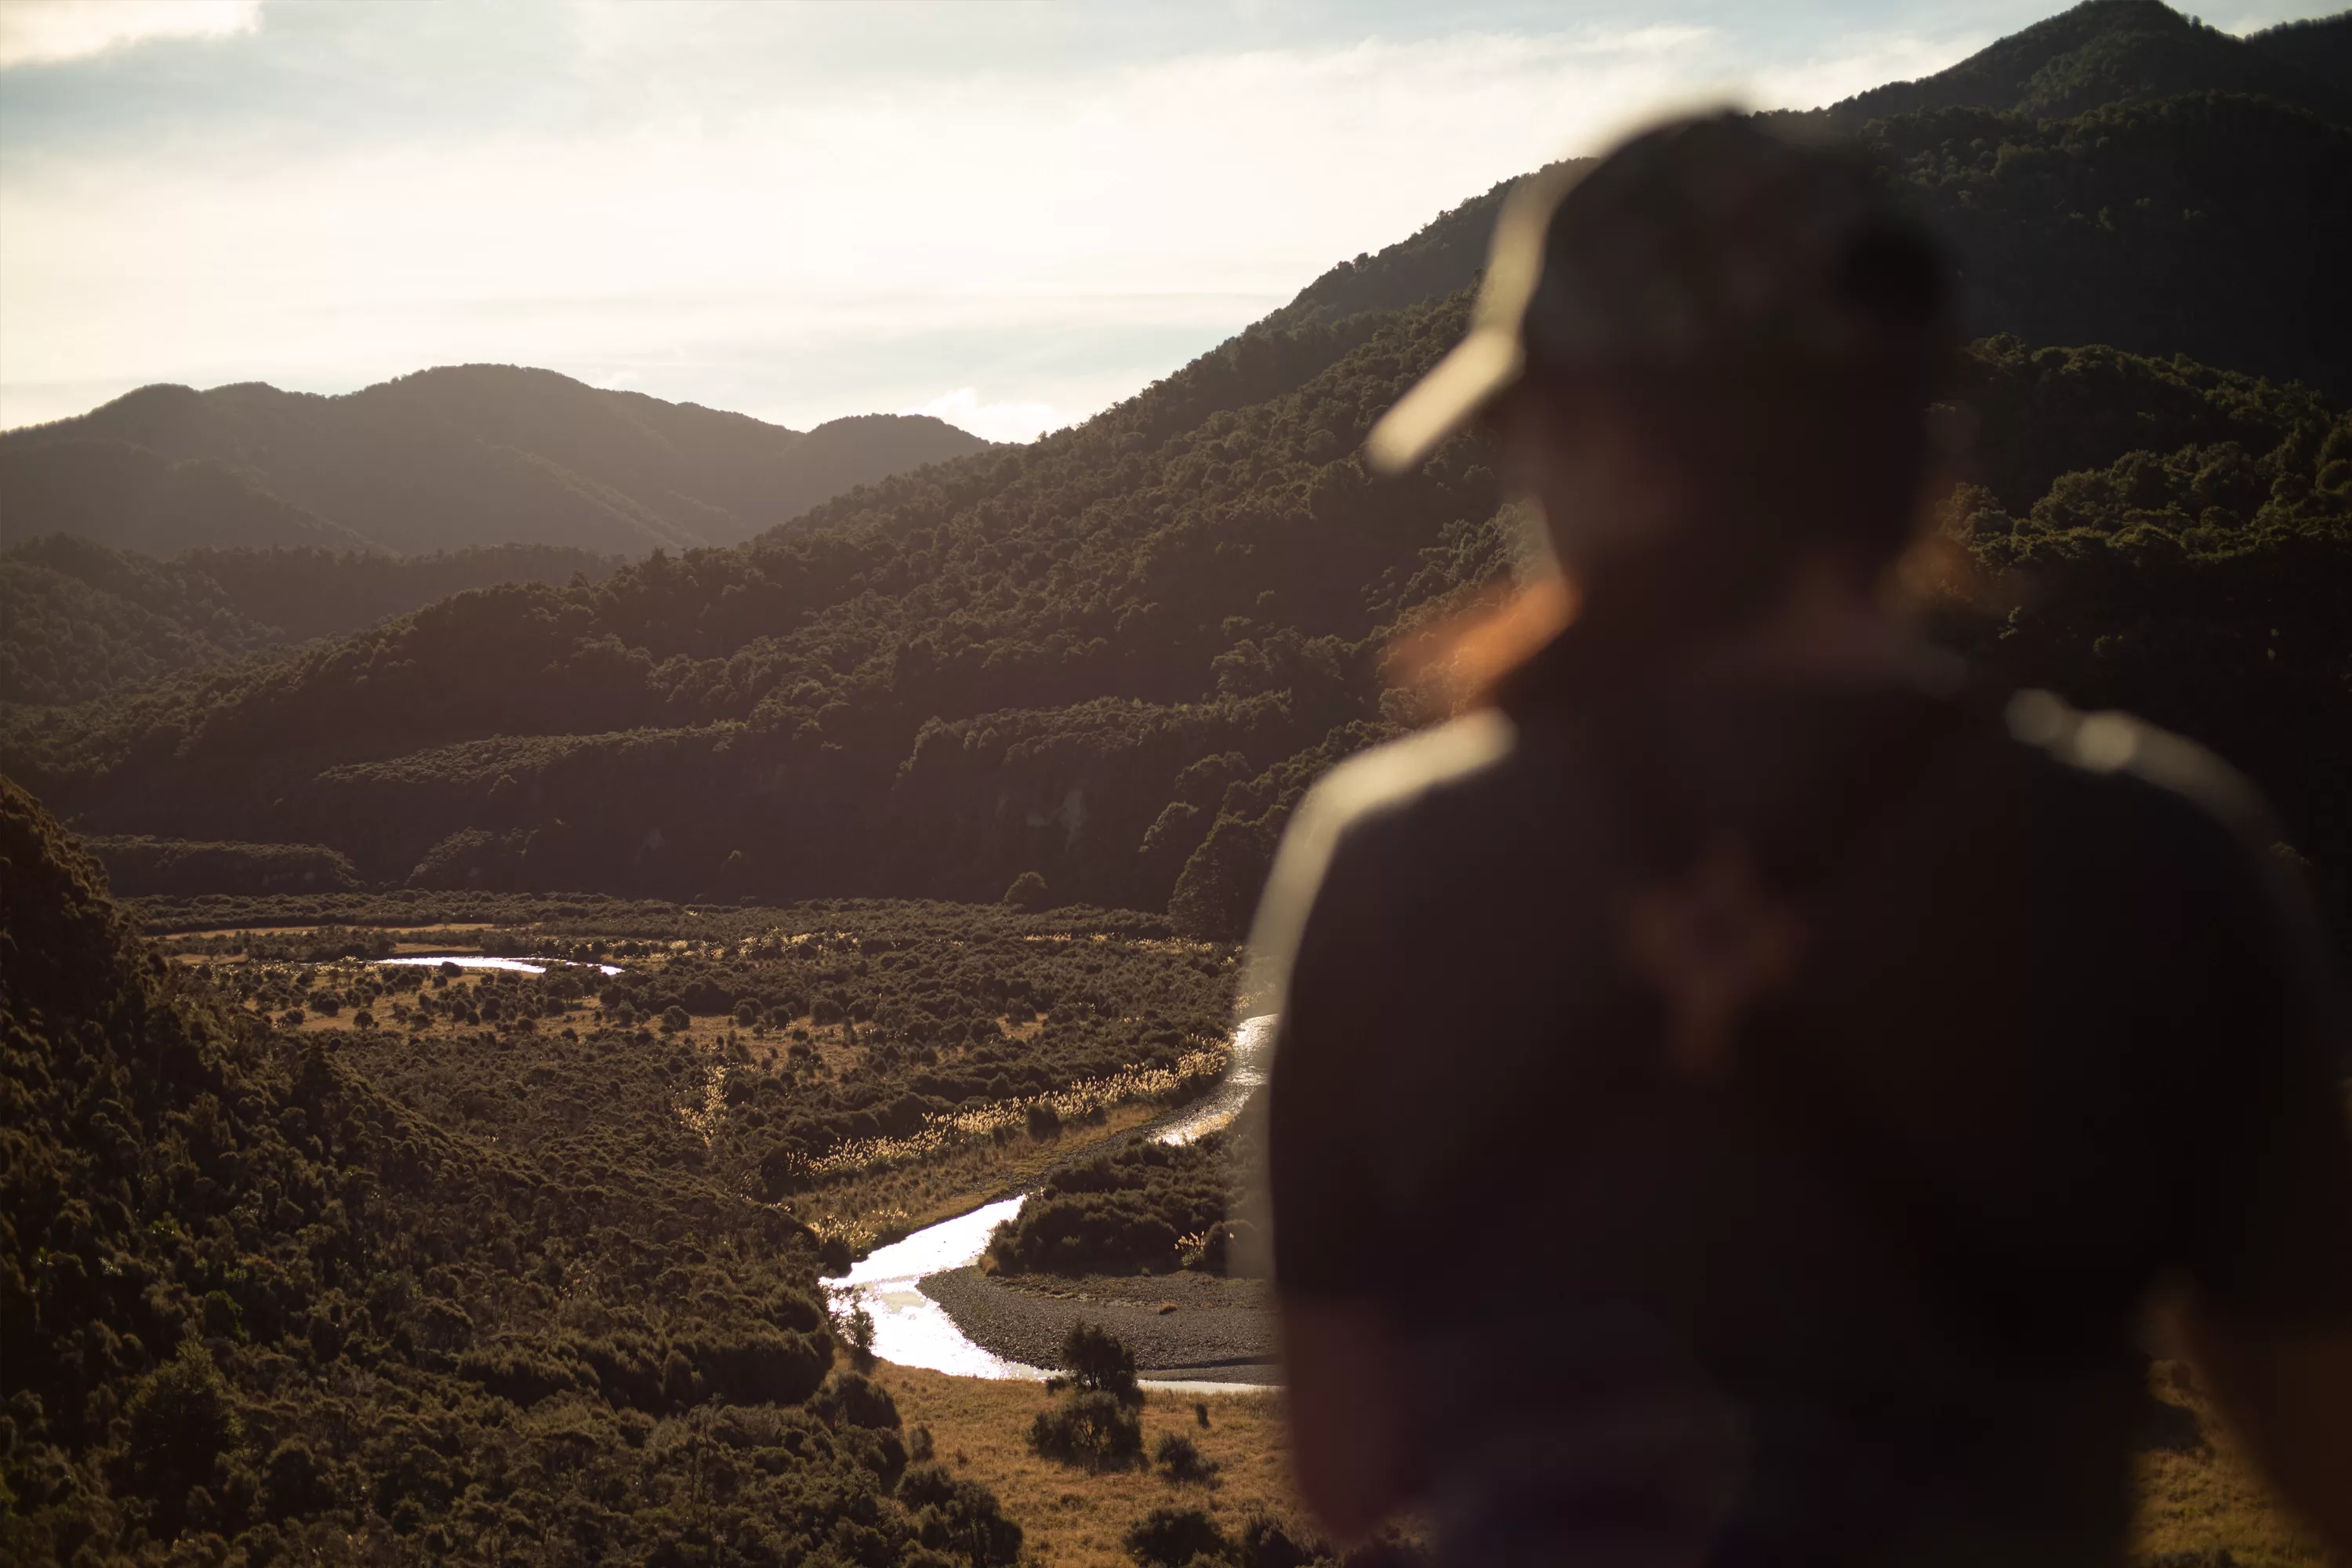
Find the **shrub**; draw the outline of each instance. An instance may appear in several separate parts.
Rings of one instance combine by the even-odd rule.
[[[1185,1568],[1202,1559],[1225,1563],[1237,1562],[1234,1543],[1206,1511],[1197,1507],[1175,1508],[1162,1506],[1154,1509],[1128,1531],[1122,1542],[1130,1556],[1148,1568]]]
[[[593,1384],[593,1373],[560,1354],[537,1335],[506,1334],[490,1344],[465,1353],[458,1361],[457,1373],[496,1395],[527,1406],[553,1394]]]
[[[1030,1446],[1042,1457],[1097,1470],[1124,1468],[1141,1456],[1142,1441],[1139,1416],[1117,1396],[1096,1389],[1070,1393],[1057,1406],[1035,1415],[1030,1434]]]
[[[1003,1517],[998,1498],[988,1488],[971,1480],[956,1479],[937,1464],[919,1462],[908,1470],[898,1489],[898,1500],[914,1513],[919,1541],[929,1552],[981,1568],[1018,1563],[1024,1536],[1020,1526]]]
[[[846,1337],[853,1364],[860,1373],[870,1372],[877,1358],[874,1350],[876,1325],[871,1312],[861,1301],[853,1308],[847,1319]],[[842,1271],[846,1272],[845,1263]]]
[[[1022,873],[1011,883],[1001,901],[1009,907],[1032,912],[1047,908],[1051,897],[1047,885],[1040,873],[1032,870]]]
[[[216,1457],[238,1441],[241,1426],[229,1393],[211,1355],[198,1340],[183,1340],[176,1354],[142,1383],[127,1405],[128,1439],[125,1458],[134,1484],[171,1513],[190,1487],[211,1478]]]
[[[765,1324],[729,1325],[734,1331],[683,1341],[706,1389],[738,1403],[793,1403],[807,1397],[820,1382],[832,1348],[823,1337],[777,1330]]]
[[[1231,1175],[1226,1139],[1214,1133],[1192,1144],[1171,1145],[1140,1139],[1055,1173],[991,1238],[991,1249],[1007,1271],[1101,1272],[1166,1271],[1191,1266],[1221,1272],[1226,1252],[1217,1226],[1224,1225]],[[1181,1248],[1185,1238],[1218,1237],[1213,1265],[1206,1261],[1198,1240],[1190,1255]]]
[[[1262,1513],[1254,1514],[1244,1526],[1240,1543],[1240,1557],[1246,1568],[1306,1568],[1330,1556],[1328,1549],[1317,1536],[1287,1521]]]
[[[898,1428],[902,1420],[890,1394],[858,1371],[836,1371],[811,1403],[811,1408],[833,1426],[849,1425],[870,1429]]]
[[[1206,1484],[1213,1480],[1220,1467],[1204,1457],[1192,1438],[1180,1433],[1166,1433],[1161,1436],[1153,1448],[1153,1462],[1161,1478],[1173,1484]]]
[[[1080,1391],[1107,1393],[1126,1403],[1140,1403],[1133,1352],[1104,1327],[1081,1321],[1073,1323],[1064,1339],[1061,1352],[1062,1363]]]
[[[298,1437],[280,1442],[268,1458],[263,1479],[263,1498],[269,1518],[281,1520],[315,1513],[334,1505],[335,1496],[326,1469],[307,1442]]]

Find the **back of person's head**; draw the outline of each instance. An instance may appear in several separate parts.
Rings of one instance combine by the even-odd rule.
[[[1953,273],[1939,247],[1894,196],[1894,178],[1850,143],[1788,135],[1729,113],[1667,121],[1630,139],[1591,167],[1550,169],[1522,184],[1501,215],[1468,337],[1377,426],[1366,447],[1374,467],[1396,473],[1419,465],[1448,437],[1483,413],[1512,442],[1570,442],[1598,408],[1673,476],[1681,499],[1668,521],[1604,556],[1570,561],[1589,615],[1643,621],[1664,641],[1736,622],[1770,601],[1793,562],[1830,558],[1862,581],[1875,580],[1913,540],[1930,457],[1927,412],[1955,351]]]

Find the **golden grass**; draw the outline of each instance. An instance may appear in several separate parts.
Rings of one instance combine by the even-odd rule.
[[[1109,1108],[1101,1125],[1066,1124],[1062,1134],[1040,1143],[1021,1133],[1002,1143],[977,1142],[952,1147],[918,1163],[847,1174],[792,1199],[793,1212],[823,1233],[843,1235],[856,1248],[885,1245],[928,1225],[956,1216],[993,1199],[1038,1184],[1054,1166],[1097,1145],[1108,1143],[1164,1114],[1164,1107],[1138,1103]]]
[[[1025,1531],[1024,1563],[1084,1565],[1122,1563],[1124,1531],[1154,1506],[1198,1504],[1236,1533],[1254,1510],[1305,1518],[1287,1468],[1279,1395],[1260,1392],[1207,1394],[1212,1425],[1202,1431],[1192,1411],[1195,1395],[1150,1393],[1143,1412],[1146,1452],[1163,1432],[1183,1432],[1221,1467],[1215,1488],[1171,1485],[1146,1468],[1097,1476],[1043,1459],[1027,1448],[1029,1422],[1054,1401],[1039,1384],[959,1377],[884,1363],[875,1375],[893,1394],[907,1426],[928,1426],[940,1460],[957,1474],[986,1482]],[[2196,1413],[2204,1442],[2187,1450],[2149,1450],[2136,1458],[2137,1509],[2129,1555],[2134,1561],[2167,1552],[2226,1549],[2243,1568],[2323,1568],[2329,1560],[2321,1545],[2273,1500],[2180,1362],[2158,1362],[2151,1381],[2158,1401]]]
[[[1148,1468],[1096,1475],[1040,1458],[1028,1448],[1025,1436],[1035,1414],[1050,1407],[1055,1399],[1040,1384],[959,1377],[884,1363],[874,1375],[893,1394],[907,1427],[929,1426],[938,1459],[955,1474],[987,1483],[1024,1533],[1023,1563],[1091,1568],[1128,1562],[1121,1542],[1126,1530],[1157,1505],[1201,1506],[1234,1535],[1255,1511],[1303,1517],[1286,1461],[1279,1396],[1263,1391],[1202,1395],[1148,1393],[1142,1415],[1146,1454],[1165,1432],[1183,1432],[1221,1468],[1213,1486],[1170,1484]],[[1202,1430],[1194,1414],[1195,1399],[1208,1404],[1211,1425]]]
[[[2149,1387],[2159,1403],[2193,1412],[2203,1441],[2183,1449],[2150,1449],[2135,1457],[2137,1506],[2131,1555],[2219,1548],[2229,1551],[2242,1568],[2300,1568],[2330,1561],[2321,1543],[2276,1501],[2212,1406],[2186,1361],[2159,1360],[2152,1366]]]
[[[1165,1102],[1189,1085],[1207,1084],[1223,1076],[1231,1050],[1220,1044],[1186,1053],[1172,1069],[1133,1065],[1103,1078],[1076,1080],[1052,1091],[993,1100],[972,1108],[925,1115],[918,1131],[906,1136],[851,1140],[816,1159],[813,1170],[822,1178],[925,1163],[960,1148],[1022,1134],[1033,1109],[1048,1108],[1065,1123],[1119,1106],[1146,1101]]]

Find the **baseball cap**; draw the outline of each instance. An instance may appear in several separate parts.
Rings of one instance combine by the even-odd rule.
[[[1392,476],[1415,468],[1500,394],[1525,379],[1626,368],[1698,371],[1740,364],[1789,371],[1855,369],[1893,353],[1932,353],[1950,292],[1938,247],[1899,205],[1857,146],[1790,135],[1730,110],[1667,121],[1633,137],[1593,165],[1556,165],[1521,182],[1500,212],[1467,335],[1373,426],[1364,447],[1370,467]]]

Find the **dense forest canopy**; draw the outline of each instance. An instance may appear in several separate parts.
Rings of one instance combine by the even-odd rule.
[[[62,533],[0,548],[0,701],[52,704],[83,700],[170,671],[218,664],[258,649],[357,629],[456,593],[507,582],[602,581],[623,563],[621,558],[551,545],[499,545],[412,556],[299,546],[192,549],[162,560]]]
[[[2109,104],[2140,102],[2208,90],[2263,97],[2305,110],[2337,125],[2352,124],[2352,87],[2343,65],[2352,16],[2294,23],[2239,37],[2175,11],[2158,0],[2089,0],[2062,14],[2037,23],[1930,77],[1878,87],[1831,106],[1830,115],[1849,125],[1923,110],[1971,107],[2046,119],[2064,118]]]
[[[291,1033],[147,948],[107,899],[98,869],[24,792],[0,780],[0,1232],[1,1553],[13,1562],[159,1562],[175,1539],[194,1561],[299,1562],[609,1560],[657,1563],[1010,1563],[1022,1539],[986,1489],[912,1458],[888,1397],[833,1363],[836,1336],[815,1278],[822,1244],[799,1222],[704,1172],[694,1131],[668,1112],[672,1051],[487,1029],[475,1047],[498,1058],[502,1038],[538,1047],[524,1116],[476,1094],[497,1136],[365,1055],[401,1047],[372,1028]],[[606,1147],[582,1133],[576,1107],[629,1068],[656,1076],[631,1094],[653,1109],[644,1145]]]
[[[58,531],[160,554],[199,546],[367,545],[405,554],[520,542],[612,553],[735,543],[844,490],[900,470],[982,450],[989,444],[929,416],[876,416],[839,419],[801,433],[743,416],[587,385],[555,373],[499,364],[429,369],[338,397],[290,393],[256,383],[197,391],[175,384],[142,387],[83,416],[0,434],[0,543]]]

